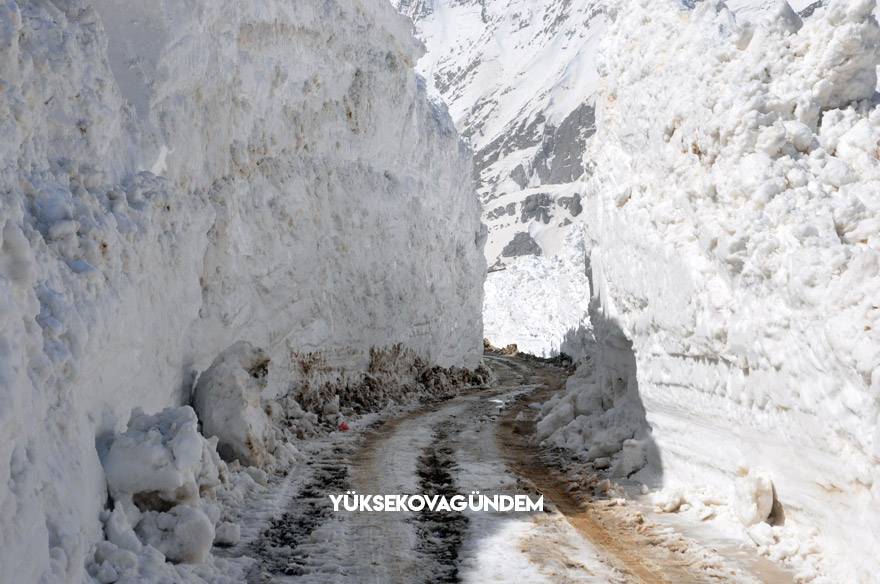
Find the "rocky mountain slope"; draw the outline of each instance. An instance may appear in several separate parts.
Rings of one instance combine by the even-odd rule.
[[[522,312],[535,287],[518,278],[498,276],[505,283],[488,288],[485,311],[488,338],[498,345],[516,343],[523,349],[539,355],[559,351],[566,329],[586,325],[586,314],[571,297],[562,298],[545,274],[554,271],[552,256],[571,253],[565,247],[566,238],[577,247],[583,232],[571,226],[583,212],[580,179],[585,171],[583,156],[588,139],[595,132],[594,101],[598,77],[596,62],[598,44],[609,22],[608,9],[602,0],[532,2],[525,0],[393,0],[399,10],[413,18],[418,36],[427,46],[427,53],[418,64],[431,92],[447,103],[455,124],[476,153],[474,173],[483,207],[483,219],[490,228],[485,252],[492,272],[500,272],[527,255],[518,272],[528,271],[530,281],[548,281],[543,292],[549,302],[569,305],[564,320],[553,310],[534,310],[527,315]],[[511,326],[504,326],[510,311],[523,317]],[[543,323],[553,319],[555,332],[549,334]]]
[[[150,412],[187,402],[195,377],[226,347],[242,339],[264,349],[271,358],[269,391],[283,391],[292,352],[319,351],[330,367],[365,370],[371,348],[401,343],[435,364],[476,365],[481,351],[480,317],[484,238],[470,176],[471,159],[444,110],[429,102],[411,67],[421,54],[407,22],[384,1],[135,3],[124,0],[71,1],[0,2],[0,222],[0,515],[0,565],[21,582],[75,581],[84,575],[85,558],[100,535],[99,511],[108,499],[99,454],[108,436],[123,428],[135,406]]]

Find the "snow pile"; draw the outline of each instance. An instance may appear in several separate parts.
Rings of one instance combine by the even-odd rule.
[[[216,451],[217,439],[205,440],[198,432],[196,414],[190,406],[169,408],[155,415],[148,415],[138,408],[133,411],[126,431],[113,440],[103,462],[110,495],[133,518],[137,517],[135,497],[150,497],[170,504],[199,502],[201,492],[219,485],[223,466]]]
[[[592,280],[603,317],[631,340],[640,399],[663,463],[659,468],[665,483],[707,485],[719,492],[731,492],[739,467],[758,468],[766,475],[737,501],[745,501],[744,521],[761,521],[771,480],[788,526],[819,529],[817,540],[831,569],[846,581],[871,581],[874,551],[880,544],[880,404],[875,397],[880,389],[880,159],[880,109],[872,103],[880,54],[880,33],[871,0],[834,0],[802,19],[783,3],[776,3],[762,24],[743,26],[720,2],[702,2],[690,11],[673,2],[632,1],[621,7],[605,44],[600,67],[604,87],[597,101],[597,132],[588,155],[595,161],[584,204],[592,238]]]
[[[567,236],[564,252],[552,258],[536,257],[520,258],[506,267],[488,274],[485,286],[484,319],[484,335],[496,346],[516,345],[520,351],[539,356],[549,357],[562,352],[581,351],[582,339],[590,333],[589,313],[590,287],[584,259],[587,253],[583,231],[573,229]]]
[[[580,346],[585,353],[573,375],[567,380],[565,389],[543,404],[536,427],[536,437],[545,444],[572,451],[582,460],[591,463],[596,470],[603,471],[609,469],[613,477],[630,477],[645,467],[650,457],[656,463],[656,455],[639,392],[634,353],[630,343],[620,331],[603,319],[594,301],[591,307],[593,328]]]
[[[295,354],[293,358],[292,383],[286,395],[279,399],[284,426],[306,429],[318,422],[329,423],[334,429],[348,415],[365,413],[416,399],[428,401],[451,397],[470,387],[487,385],[491,380],[491,372],[482,366],[472,370],[453,366],[448,368],[430,364],[410,349],[398,344],[385,348],[371,348],[369,364],[365,372],[341,372],[330,367],[322,353]]]
[[[26,3],[0,0],[0,359],[0,565],[23,581],[80,579],[91,544],[99,539],[98,513],[107,497],[95,440],[122,427],[135,406],[150,412],[187,402],[194,380],[224,348],[241,339],[264,348],[274,367],[286,372],[291,351],[323,351],[332,366],[362,372],[369,365],[369,347],[402,343],[432,363],[475,367],[481,352],[482,231],[470,176],[471,161],[445,112],[429,102],[411,67],[421,53],[407,21],[381,0],[240,3],[233,0],[151,3],[111,0]]]
[[[214,523],[206,513],[195,507],[178,505],[165,512],[150,511],[144,514],[136,528],[136,532],[145,544],[152,546],[173,562],[201,563],[206,560],[214,541],[215,533]]]
[[[242,340],[222,352],[199,378],[194,391],[193,402],[202,425],[202,432],[207,436],[218,437],[218,451],[228,460],[238,459],[242,464],[260,467],[266,464],[270,456],[267,445],[270,438],[270,421],[262,406],[261,395],[266,386],[270,360],[264,351]]]
[[[216,439],[206,440],[198,433],[196,415],[191,407],[167,408],[156,415],[145,415],[141,409],[133,410],[127,431],[115,437],[102,461],[113,506],[103,514],[106,540],[98,544],[88,570],[98,581],[106,583],[137,578],[152,579],[164,574],[176,574],[166,561],[200,564],[207,559],[215,537],[215,527],[220,513],[219,508],[202,498],[219,486],[227,472],[216,451]]]
[[[717,537],[734,542],[739,549],[752,544],[755,552],[777,562],[784,562],[795,569],[795,582],[832,582],[843,581],[827,568],[827,560],[818,541],[820,533],[817,528],[786,522],[785,510],[776,502],[772,483],[764,472],[741,468],[742,476],[736,480],[733,492],[729,495],[711,488],[687,486],[671,486],[652,492],[649,499],[652,508],[656,513],[682,515],[687,522],[686,530],[701,522],[709,522],[708,529]]]

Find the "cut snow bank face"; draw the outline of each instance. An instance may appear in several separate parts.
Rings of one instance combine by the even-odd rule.
[[[702,2],[690,11],[673,2],[633,1],[621,6],[605,43],[600,66],[604,87],[597,100],[597,132],[588,155],[595,163],[584,201],[592,247],[592,282],[603,314],[633,343],[639,395],[662,461],[664,483],[708,486],[734,496],[742,520],[748,524],[766,517],[770,484],[785,513],[786,527],[815,528],[828,566],[844,582],[867,582],[874,578],[876,549],[880,546],[880,404],[880,222],[880,109],[872,102],[880,53],[880,28],[871,14],[875,3],[867,0],[833,1],[802,19],[782,2],[768,13],[769,21],[743,28],[721,2]],[[746,485],[736,475],[741,468],[757,479]]]
[[[445,112],[429,102],[411,67],[420,53],[407,21],[381,0],[240,3],[229,0],[150,4],[118,0],[24,3],[0,0],[0,287],[0,566],[23,581],[78,580],[91,544],[98,539],[106,486],[96,447],[125,423],[134,406],[149,413],[186,402],[193,381],[225,347],[241,339],[265,348],[274,366],[285,371],[291,351],[322,351],[333,366],[358,370],[367,367],[370,347],[403,343],[430,363],[475,366],[481,353],[480,294],[485,267],[478,205],[469,182],[471,163]]]

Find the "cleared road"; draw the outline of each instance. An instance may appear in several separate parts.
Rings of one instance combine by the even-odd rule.
[[[657,537],[641,521],[638,511],[608,505],[609,501],[589,501],[563,487],[566,480],[545,464],[529,439],[532,428],[529,403],[545,399],[565,382],[566,371],[551,365],[521,358],[486,356],[499,381],[491,387],[436,404],[427,405],[395,418],[379,420],[361,432],[335,435],[313,452],[282,512],[247,547],[261,559],[251,569],[250,582],[392,583],[519,582],[525,583],[710,582],[788,582],[788,575],[759,562],[752,563],[666,537]],[[326,495],[353,491],[362,494],[521,494],[544,495],[545,511],[528,513],[464,512],[411,512],[377,513],[333,511]]]

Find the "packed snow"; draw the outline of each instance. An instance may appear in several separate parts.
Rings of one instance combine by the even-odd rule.
[[[442,107],[430,101],[411,67],[421,53],[408,22],[383,0],[240,3],[229,0],[155,4],[113,0],[26,3],[2,0],[0,12],[0,274],[0,565],[22,582],[76,581],[90,577],[85,565],[106,526],[98,519],[108,497],[99,451],[140,406],[147,415],[188,402],[194,381],[224,349],[241,340],[262,348],[271,360],[268,393],[283,396],[292,352],[321,351],[331,367],[363,372],[371,348],[403,343],[429,363],[475,367],[480,357],[484,235],[470,177],[471,158]],[[208,540],[208,525],[196,510],[159,508],[137,535],[172,556],[173,538]],[[229,399],[241,399],[254,433],[262,422],[249,403],[251,387],[227,387]],[[204,557],[201,543],[179,557],[184,560]],[[213,429],[226,445],[241,439]],[[101,543],[99,556],[118,554]],[[112,581],[109,567],[101,581]]]
[[[834,0],[802,17],[784,2],[761,5],[740,20],[720,2],[703,2],[690,9],[673,2],[631,1],[619,7],[600,56],[601,88],[597,101],[597,132],[589,146],[590,174],[583,197],[591,251],[588,263],[595,300],[591,312],[598,345],[586,370],[571,379],[566,392],[544,407],[545,439],[594,459],[603,443],[620,445],[606,466],[625,458],[627,439],[643,446],[646,466],[632,477],[679,493],[660,506],[674,511],[693,492],[706,488],[726,503],[761,552],[792,564],[800,578],[853,582],[873,582],[880,539],[877,390],[880,373],[877,299],[880,295],[880,206],[876,195],[880,190],[880,110],[875,104],[880,37],[872,0]],[[631,344],[624,376],[604,355],[615,338]],[[576,408],[586,399],[599,399],[598,407]],[[614,414],[622,420],[603,426],[603,419]],[[603,330],[617,331],[603,342]],[[633,435],[613,434],[623,427]]]
[[[584,233],[580,230],[573,230],[566,235],[567,241],[562,254],[549,258],[527,257],[489,274],[485,287],[484,334],[496,346],[517,345],[518,350],[530,354],[549,357],[564,352],[577,357],[582,350],[583,339],[588,337],[590,329],[589,308],[589,281],[583,258],[587,252]]]

